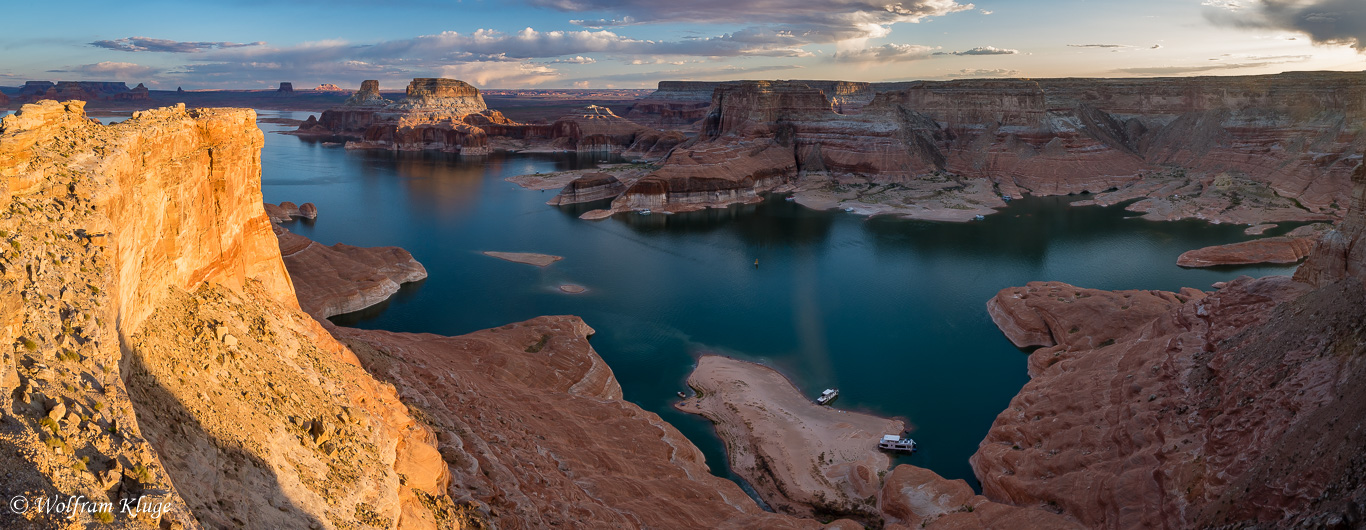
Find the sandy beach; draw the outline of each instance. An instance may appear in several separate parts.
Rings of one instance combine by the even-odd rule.
[[[904,422],[816,405],[779,372],[761,365],[708,354],[702,357],[686,382],[697,394],[677,404],[679,410],[704,416],[715,423],[718,434],[724,441],[731,467],[754,487],[762,499],[780,513],[810,516],[848,517],[867,522],[879,518],[876,497],[891,460],[875,447],[882,434],[899,434],[905,427]]]

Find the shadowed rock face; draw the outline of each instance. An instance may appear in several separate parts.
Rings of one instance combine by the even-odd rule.
[[[1366,350],[1366,291],[1362,285],[1362,202],[1366,181],[1357,174],[1352,206],[1339,230],[1321,241],[1294,280],[1283,276],[1234,280],[1214,293],[1151,293],[1158,305],[1138,303],[1134,294],[1096,292],[1060,284],[1030,284],[1026,292],[1006,289],[987,305],[999,325],[1017,345],[1044,345],[1029,356],[1031,379],[996,421],[971,461],[988,499],[1020,505],[1046,504],[1092,527],[1117,528],[1248,526],[1354,528],[1366,524],[1362,509],[1366,502]],[[1117,309],[1083,301],[1107,296],[1135,300]],[[1143,316],[1125,315],[1143,307]]]

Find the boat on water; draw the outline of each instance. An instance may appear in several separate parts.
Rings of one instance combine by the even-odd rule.
[[[974,217],[975,220],[980,221],[985,219],[984,215],[979,214]]]
[[[679,391],[677,394],[679,398],[686,399],[686,394],[685,396],[684,392]]]
[[[1010,202],[1012,199],[1012,197],[1008,195],[1004,195],[1001,197],[1004,202]]]
[[[855,208],[851,207],[847,207],[843,209],[846,212],[853,212]]]
[[[816,398],[816,403],[820,405],[827,405],[838,397],[838,389],[827,389],[822,392],[820,396]]]
[[[640,216],[641,215],[649,215],[652,213],[650,209],[644,209],[639,211]]]
[[[903,435],[901,436],[888,434],[882,437],[878,444],[879,449],[890,451],[910,453],[916,451],[917,447],[915,442],[907,436]]]
[[[788,196],[783,199],[786,201],[795,201],[795,196]]]

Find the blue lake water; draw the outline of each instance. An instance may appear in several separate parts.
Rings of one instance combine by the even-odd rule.
[[[264,123],[263,188],[266,201],[314,202],[319,210],[317,221],[287,223],[289,229],[325,244],[398,245],[410,251],[431,274],[376,309],[336,318],[339,323],[365,328],[456,335],[549,314],[577,314],[598,331],[591,342],[619,378],[626,398],[670,421],[703,450],[714,473],[731,478],[722,447],[709,422],[671,408],[699,354],[707,351],[762,362],[783,372],[811,397],[827,386],[842,389],[837,407],[906,419],[922,451],[898,460],[978,484],[967,462],[995,418],[1026,381],[1025,356],[996,330],[984,304],[1000,289],[1037,280],[1054,280],[1101,289],[1208,289],[1211,283],[1243,275],[1289,274],[1294,267],[1251,267],[1211,270],[1181,269],[1174,264],[1181,251],[1247,239],[1240,227],[1192,221],[1149,223],[1117,208],[1068,207],[1069,197],[1025,198],[979,223],[934,223],[863,217],[838,211],[813,211],[775,197],[763,203],[668,216],[627,214],[596,222],[576,219],[587,208],[546,206],[554,192],[529,191],[503,180],[507,176],[593,166],[596,156],[497,154],[485,157],[347,150],[274,133],[287,127]],[[566,258],[544,269],[480,255],[487,250],[548,253]],[[572,296],[556,289],[562,283],[584,284],[590,291]],[[263,116],[306,118],[308,113],[262,111]]]

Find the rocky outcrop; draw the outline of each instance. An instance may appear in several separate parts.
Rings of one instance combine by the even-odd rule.
[[[367,107],[378,107],[387,106],[393,102],[382,97],[379,91],[379,84],[377,80],[364,80],[361,85],[359,90],[352,95],[343,105],[350,107],[358,106]]]
[[[589,173],[575,179],[565,186],[556,197],[552,198],[548,203],[552,205],[567,205],[613,198],[621,194],[627,188],[615,177],[606,173]]]
[[[1295,279],[1318,287],[1324,287],[1349,278],[1366,282],[1366,164],[1357,166],[1353,174],[1353,186],[1349,211],[1338,225],[1338,229],[1323,235],[1311,253],[1309,259],[1295,272]]]
[[[1366,320],[1366,291],[1362,285],[1363,256],[1353,254],[1363,240],[1360,205],[1366,192],[1366,178],[1357,177],[1352,207],[1335,235],[1325,236],[1294,280],[1288,277],[1240,278],[1207,295],[1152,293],[1169,306],[1152,317],[1130,318],[1100,305],[1081,312],[1070,306],[1086,291],[1061,284],[1031,285],[1029,301],[1000,302],[1023,299],[1020,289],[1008,289],[992,301],[993,317],[1016,343],[1048,343],[1042,339],[1021,339],[1042,320],[1053,344],[1030,353],[1031,379],[994,423],[971,462],[989,500],[1019,505],[1044,505],[1095,528],[1313,527],[1351,528],[1366,524],[1360,507],[1366,504],[1366,453],[1366,338],[1360,323]],[[1060,337],[1094,328],[1102,330],[1105,341],[1064,342]],[[1019,305],[1029,305],[1032,315],[1020,316]]]
[[[276,91],[277,95],[292,95],[294,91],[293,87],[291,82],[281,82],[278,87]]]
[[[430,528],[441,519],[478,518],[448,501],[449,471],[433,462],[433,432],[410,416],[393,391],[364,373],[352,355],[300,309],[261,203],[259,151],[263,139],[252,110],[167,108],[137,113],[118,125],[103,126],[85,116],[82,102],[43,102],[0,121],[0,230],[7,246],[0,260],[0,340],[19,347],[0,352],[0,403],[7,427],[0,433],[7,487],[14,494],[62,498],[79,494],[96,503],[140,498],[166,506],[164,515],[109,513],[116,524],[131,527],[309,527]],[[68,525],[67,514],[5,511],[0,527]],[[70,523],[88,525],[106,515],[79,512]]]
[[[340,243],[330,246],[322,245],[277,225],[275,229],[282,258],[291,278],[295,283],[306,284],[309,288],[298,291],[298,303],[304,311],[320,319],[361,310],[387,300],[398,291],[402,284],[426,279],[427,271],[406,250],[396,247],[357,247]]]
[[[1270,237],[1223,245],[1202,248],[1185,252],[1178,257],[1177,264],[1183,267],[1203,267],[1268,263],[1282,264],[1297,263],[1309,255],[1320,235],[1311,225],[1307,225],[1308,230],[1297,229],[1284,236]]]
[[[316,219],[317,215],[317,208],[313,203],[309,202],[299,205],[289,201],[284,201],[277,205],[269,203],[264,203],[263,207],[269,219],[273,223],[280,223],[290,221],[296,219]]]
[[[944,529],[999,529],[1004,530],[1034,528],[1043,529],[1080,529],[1085,527],[1067,518],[1038,508],[1024,508],[993,502],[975,492],[964,480],[948,480],[927,469],[900,464],[887,475],[880,493],[879,505],[888,528],[897,529],[905,528]]]
[[[475,503],[500,528],[819,528],[820,523],[765,512],[734,483],[711,474],[700,451],[679,432],[656,415],[622,399],[621,390],[609,368],[587,342],[593,330],[577,317],[544,317],[456,337],[338,328],[332,332],[357,352],[366,368],[398,389],[403,400],[436,428],[441,458],[452,473],[450,493],[457,502]]]

